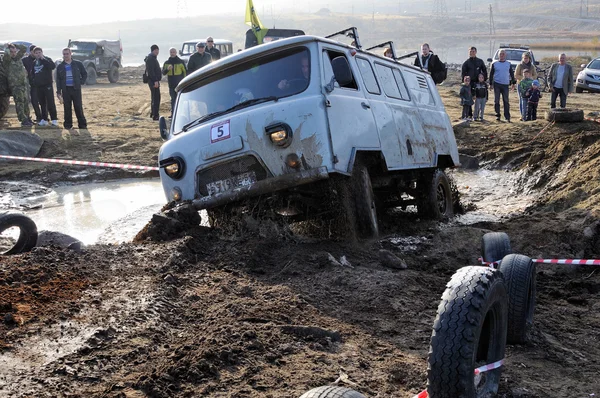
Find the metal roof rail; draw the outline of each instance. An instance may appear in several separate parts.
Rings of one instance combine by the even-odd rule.
[[[356,27],[350,27],[350,28],[325,36],[325,38],[332,38],[339,35],[343,35],[351,38],[354,40],[355,46],[358,50],[362,49],[362,45],[361,45],[359,40],[358,31]]]

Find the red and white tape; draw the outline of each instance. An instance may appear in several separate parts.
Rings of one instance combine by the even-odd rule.
[[[533,263],[556,264],[562,264],[583,265],[600,265],[600,260],[596,259],[532,259]],[[477,259],[483,265],[494,267],[498,266],[500,263],[500,261],[494,262],[485,262],[481,257]]]
[[[503,366],[504,362],[504,358],[500,360],[493,363],[482,366],[475,369],[474,372],[475,375],[499,368],[499,367]],[[418,394],[413,397],[414,398],[428,398],[429,396],[427,390],[423,390]]]
[[[584,118],[584,120],[589,121],[600,123],[600,118]]]
[[[159,167],[144,166],[125,164],[107,163],[101,162],[97,162],[81,161],[61,159],[43,158],[27,157],[4,155],[0,155],[1,160],[2,159],[21,160],[61,164],[80,165],[87,166],[100,167],[117,168],[124,169],[147,170],[158,171]]]

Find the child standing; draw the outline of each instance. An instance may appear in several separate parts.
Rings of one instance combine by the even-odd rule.
[[[525,69],[521,72],[523,73],[523,78],[520,82],[518,87],[519,97],[520,99],[521,121],[527,121],[528,103],[528,99],[525,94],[529,88],[531,88],[533,80],[531,78],[531,73],[529,69]]]
[[[537,119],[537,110],[539,99],[543,96],[539,90],[539,80],[533,80],[530,88],[526,91],[524,95],[528,99],[527,106],[527,110],[526,121],[533,121]]]
[[[483,118],[485,106],[488,99],[488,84],[489,83],[485,82],[485,77],[481,72],[478,77],[478,82],[474,85],[475,97],[474,120],[478,120],[483,121]]]
[[[461,104],[463,107],[462,115],[461,119],[465,121],[470,120],[468,115],[472,114],[473,97],[471,89],[470,80],[470,76],[465,76],[463,84],[461,85],[460,96],[461,100]]]

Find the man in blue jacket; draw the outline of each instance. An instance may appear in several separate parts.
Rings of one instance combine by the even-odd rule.
[[[498,52],[499,59],[492,64],[490,74],[490,84],[494,92],[494,105],[496,116],[496,120],[500,121],[500,96],[502,95],[504,110],[504,115],[506,122],[510,123],[509,94],[509,88],[516,83],[514,76],[514,72],[509,61],[506,60],[506,53],[503,49]]]
[[[88,74],[83,64],[79,61],[72,58],[72,53],[70,48],[65,48],[62,50],[63,62],[57,66],[57,79],[56,83],[57,89],[57,97],[64,107],[64,129],[72,129],[73,125],[72,116],[72,108],[74,108],[78,123],[79,129],[87,129],[87,123],[83,111],[81,86],[86,82]]]

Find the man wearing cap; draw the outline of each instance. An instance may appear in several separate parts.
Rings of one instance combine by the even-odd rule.
[[[188,64],[187,68],[189,74],[207,65],[212,61],[212,57],[209,53],[205,51],[205,43],[201,42],[196,44],[197,52],[191,55]]]
[[[573,71],[571,65],[566,63],[566,54],[562,53],[559,56],[559,62],[552,65],[550,69],[548,82],[551,92],[551,108],[556,108],[556,101],[557,97],[560,97],[560,107],[565,108],[568,94],[573,91]]]
[[[213,61],[219,60],[221,57],[220,49],[219,51],[214,45],[214,40],[213,38],[209,36],[206,40],[206,51],[210,54]]]
[[[156,121],[159,120],[159,111],[161,99],[160,86],[160,82],[162,79],[162,70],[158,61],[157,57],[160,51],[158,45],[154,44],[151,47],[151,51],[145,59],[146,72],[148,77],[148,85],[151,92],[151,118]]]
[[[33,44],[29,46],[29,53],[22,58],[22,61],[27,73],[30,86],[30,102],[33,108],[34,112],[36,116],[36,120],[38,123],[41,119],[41,109],[38,98],[37,94],[37,90],[33,83],[33,65],[37,58],[34,55],[34,50],[36,46]]]

